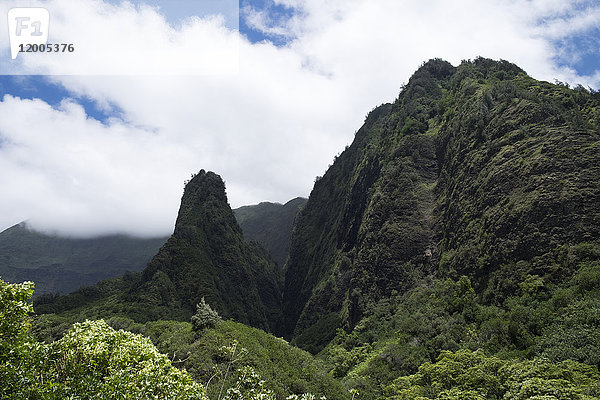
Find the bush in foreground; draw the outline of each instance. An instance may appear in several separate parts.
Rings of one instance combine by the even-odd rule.
[[[111,328],[102,320],[74,324],[63,338],[51,344],[40,343],[33,340],[28,331],[29,326],[28,315],[33,310],[28,301],[33,291],[33,285],[29,282],[21,284],[8,284],[0,280],[0,384],[0,398],[13,399],[27,398],[32,399],[113,399],[120,398],[143,399],[206,400],[204,388],[193,380],[186,372],[173,367],[167,357],[159,352],[149,339],[137,334]]]

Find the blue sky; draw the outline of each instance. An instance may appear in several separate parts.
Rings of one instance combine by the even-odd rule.
[[[207,15],[217,13],[225,15],[227,22],[227,26],[231,28],[237,28],[239,21],[238,17],[239,13],[239,8],[236,3],[229,0],[128,0],[135,5],[144,4],[160,8],[161,12],[171,24],[177,25],[183,19],[193,16],[203,17]],[[108,3],[119,4],[124,0],[108,0]]]
[[[53,81],[46,76],[34,75],[0,75],[0,98],[7,94],[24,99],[40,99],[46,102],[53,107],[58,107],[64,99],[73,98],[73,94],[60,84]],[[77,96],[76,100],[85,110],[87,115],[92,118],[105,122],[110,118],[117,118],[122,114],[116,105],[109,108],[99,106],[97,102],[84,96]]]
[[[596,27],[582,34],[575,35],[558,40],[553,43],[556,48],[561,52],[562,57],[557,57],[557,64],[573,68],[579,75],[591,75],[600,68],[600,27]],[[598,90],[600,88],[596,87],[594,89]]]
[[[600,89],[600,4],[594,0],[519,0],[507,1],[435,0],[240,0],[239,5],[229,0],[133,0],[134,5],[144,3],[160,7],[160,12],[127,8],[118,0],[107,0],[112,6],[99,9],[93,0],[2,0],[0,14],[15,6],[43,3],[50,7],[53,40],[80,40],[77,53],[70,55],[21,57],[12,65],[0,59],[0,71],[12,73],[34,70],[49,71],[50,75],[0,75],[0,184],[4,190],[0,202],[0,231],[27,218],[38,229],[80,236],[119,232],[145,236],[170,234],[177,213],[183,182],[200,169],[214,170],[224,178],[230,203],[233,207],[265,201],[284,202],[298,196],[308,196],[316,175],[322,175],[336,154],[351,142],[365,115],[376,105],[394,100],[400,88],[423,61],[439,56],[454,64],[480,56],[514,62],[536,79],[567,82]],[[190,75],[177,70],[179,60],[192,64],[220,60],[202,73]],[[8,52],[7,37],[0,35],[0,55]],[[222,19],[188,19],[192,14],[201,17],[222,13]],[[154,63],[166,74],[152,74]],[[0,32],[6,32],[6,21],[0,18]],[[116,66],[120,74],[103,73]]]
[[[249,24],[245,16],[244,10],[251,8],[261,10],[265,10],[271,21],[286,21],[293,17],[295,11],[298,11],[291,7],[285,6],[281,4],[276,4],[269,0],[240,0],[240,8],[242,11],[239,26],[239,31],[243,34],[252,42],[259,42],[264,40],[268,40],[278,46],[282,46],[288,43],[288,39],[279,35],[269,34]]]

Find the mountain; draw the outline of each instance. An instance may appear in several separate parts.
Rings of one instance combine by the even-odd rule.
[[[374,108],[351,144],[337,159],[321,179],[316,182],[307,203],[297,218],[285,278],[283,332],[302,346],[316,352],[331,340],[340,326],[350,331],[380,303],[398,293],[407,293],[424,282],[425,277],[441,279],[467,277],[479,299],[486,304],[500,304],[510,295],[518,292],[521,281],[532,275],[552,284],[567,281],[575,271],[557,268],[559,248],[597,241],[600,236],[600,105],[599,94],[534,80],[515,64],[479,58],[456,67],[442,60],[429,60],[411,77],[395,102]]]
[[[275,325],[280,316],[281,289],[279,285],[279,270],[263,248],[244,242],[243,234],[227,201],[224,183],[218,175],[202,170],[186,185],[173,234],[143,272],[141,284],[136,291],[137,298],[159,305],[170,306],[176,304],[191,311],[203,296],[222,315],[268,330]]]
[[[295,219],[299,211],[306,203],[307,199],[298,197],[289,201],[283,205],[278,203],[263,202],[257,205],[244,206],[234,210],[236,219],[242,230],[246,240],[256,241],[262,245],[271,255],[279,267],[283,268],[288,257],[292,230]]]
[[[202,170],[186,184],[173,234],[166,242],[139,275],[130,274],[56,299],[41,299],[36,306],[37,313],[62,312],[79,308],[86,317],[98,316],[123,315],[142,322],[159,319],[189,319],[203,297],[221,316],[270,331],[276,331],[281,315],[281,277],[279,269],[264,249],[256,243],[245,243],[242,232],[227,201],[224,183],[217,174]]]
[[[136,272],[141,271],[168,238],[152,238],[148,239],[136,238],[123,235],[112,235],[88,239],[67,238],[37,232],[29,228],[25,223],[20,223],[0,233],[0,276],[10,282],[34,281],[36,286],[36,295],[47,293],[68,293],[86,285],[92,285],[104,279],[122,275],[127,271]]]

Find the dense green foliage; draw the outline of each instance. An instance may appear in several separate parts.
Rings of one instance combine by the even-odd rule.
[[[36,296],[51,293],[70,293],[82,286],[94,284],[104,279],[120,276],[127,271],[136,272],[141,271],[166,241],[167,237],[146,239],[129,237],[124,235],[113,235],[87,239],[67,238],[37,232],[28,228],[25,223],[20,223],[0,233],[0,276],[10,282],[34,281],[36,285]]]
[[[235,209],[234,211],[236,219],[242,230],[246,240],[257,241],[267,250],[279,267],[283,268],[288,257],[292,230],[296,216],[307,200],[303,198],[295,198],[284,204],[264,202],[257,205],[245,206]]]
[[[524,400],[528,399],[591,400],[600,397],[600,375],[597,369],[571,361],[555,364],[543,359],[523,361],[508,361],[493,357],[486,357],[482,351],[474,352],[463,350],[456,353],[443,352],[435,364],[423,363],[416,374],[398,378],[385,389],[385,398],[401,400],[434,399],[459,400]]]
[[[140,335],[121,330],[115,331],[102,320],[75,324],[64,337],[48,346],[43,352],[38,374],[39,390],[41,397],[60,398],[84,398],[113,399],[125,396],[129,398],[144,399],[204,399],[204,389],[186,373],[172,366],[167,357],[159,352],[150,340]]]
[[[345,381],[348,386],[356,387],[369,399],[382,394],[386,384],[394,380],[397,376],[416,373],[422,363],[435,361],[442,350],[478,349],[505,358],[522,358],[543,357],[553,362],[572,360],[600,368],[598,350],[600,342],[597,332],[600,321],[599,307],[600,291],[600,263],[597,259],[600,244],[565,247],[561,256],[562,268],[578,269],[571,279],[558,285],[546,281],[538,276],[528,275],[518,284],[518,290],[500,305],[483,304],[477,297],[469,279],[464,276],[456,281],[451,279],[423,281],[423,284],[405,293],[397,293],[379,302],[365,318],[349,334],[342,329],[320,355],[334,365],[331,373]]]
[[[232,387],[244,372],[244,367],[252,367],[265,382],[264,386],[273,392],[278,399],[283,399],[289,394],[301,394],[307,392],[325,396],[330,399],[340,399],[346,397],[341,384],[334,380],[323,363],[314,359],[309,353],[293,347],[283,340],[256,329],[231,321],[223,321],[214,328],[206,330],[199,334],[195,334],[190,324],[182,322],[158,321],[148,323],[142,328],[143,332],[150,337],[161,351],[172,356],[177,365],[181,365],[200,382],[211,382],[208,386],[208,393],[211,398],[215,398],[221,386]],[[225,372],[230,364],[228,377]],[[176,360],[184,360],[180,364]]]
[[[0,398],[8,398],[14,393],[18,393],[31,375],[27,363],[30,353],[35,350],[28,345],[29,313],[33,311],[32,306],[28,302],[33,292],[33,283],[27,282],[20,284],[9,284],[0,279]]]
[[[283,340],[259,330],[231,321],[222,321],[215,324],[213,328],[206,327],[200,331],[195,329],[191,323],[185,322],[158,320],[142,324],[124,317],[114,317],[106,321],[115,329],[123,329],[149,337],[159,350],[172,360],[173,365],[183,368],[197,381],[204,385],[210,398],[216,399],[227,392],[227,388],[235,388],[240,380],[251,379],[253,388],[262,380],[261,387],[277,399],[284,399],[291,394],[301,395],[308,392],[331,399],[342,399],[346,397],[346,393],[341,384],[329,374],[327,366],[306,352],[291,346]],[[34,321],[33,330],[38,338],[50,342],[60,338],[68,322],[60,317],[52,315],[43,315]]]
[[[10,285],[0,279],[0,313],[2,323],[0,327],[0,397],[4,399],[109,399],[124,398],[147,399],[206,399],[203,387],[197,383],[185,372],[173,367],[167,357],[159,352],[148,338],[122,330],[116,331],[102,321],[88,321],[76,324],[59,340],[50,344],[35,342],[28,333],[28,314],[33,310],[27,302],[32,294],[33,285],[29,282]]]

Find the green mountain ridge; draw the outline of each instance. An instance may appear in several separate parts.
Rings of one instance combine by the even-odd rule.
[[[36,311],[41,312],[66,312],[81,307],[89,318],[116,314],[130,317],[142,322],[159,319],[189,319],[194,312],[196,305],[203,298],[223,316],[270,331],[275,331],[280,318],[281,306],[280,271],[267,252],[257,243],[248,243],[244,241],[242,232],[227,201],[224,184],[218,175],[202,170],[186,184],[173,234],[139,275],[132,274],[104,282],[56,299],[38,301]]]
[[[411,78],[394,104],[380,106],[371,112],[352,143],[315,185],[307,204],[299,216],[293,237],[284,290],[285,333],[297,338],[310,329],[320,331],[322,345],[330,341],[337,327],[353,328],[378,301],[411,289],[425,276],[457,278],[464,274],[472,279],[477,293],[490,301],[499,301],[514,288],[505,288],[503,294],[485,289],[502,283],[502,269],[505,264],[524,262],[533,264],[524,273],[534,273],[558,281],[570,275],[565,271],[552,271],[541,263],[561,246],[599,239],[600,197],[598,157],[598,95],[534,80],[518,67],[507,62],[478,59],[455,67],[444,61],[434,59],[423,65]]]
[[[175,304],[192,312],[203,296],[222,315],[269,330],[273,329],[280,317],[281,290],[279,272],[267,252],[259,246],[243,241],[243,234],[227,201],[224,183],[218,175],[202,170],[186,185],[173,235],[143,271],[140,286],[134,291],[137,298],[152,304],[171,307]],[[151,293],[161,297],[155,298],[147,295]]]

